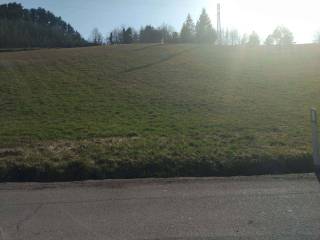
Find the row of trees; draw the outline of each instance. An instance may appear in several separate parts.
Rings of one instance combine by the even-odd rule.
[[[188,43],[194,42],[205,43],[215,43],[217,39],[217,33],[215,29],[213,27],[210,19],[204,8],[201,15],[199,19],[196,24],[194,22],[189,13],[186,20],[183,24],[180,35],[181,39],[181,42]]]
[[[164,24],[160,27],[156,28],[150,25],[141,28],[139,32],[134,29],[135,28],[130,27],[126,28],[127,27],[118,28],[114,29],[105,39],[100,31],[96,28],[94,28],[91,34],[89,41],[95,44],[100,45],[104,43],[113,44],[120,44],[143,43],[158,43],[162,42],[167,43],[179,43],[179,33],[174,31],[173,27]]]
[[[167,25],[163,25],[157,28],[150,25],[143,27],[138,31],[131,27],[125,27],[114,29],[105,39],[96,27],[92,32],[90,41],[96,44],[101,44],[105,43],[112,44],[148,43],[208,43],[226,45],[243,45],[256,46],[262,44],[261,39],[258,34],[254,31],[250,35],[245,34],[241,36],[238,31],[234,29],[230,30],[223,30],[220,34],[215,30],[205,9],[203,9],[198,21],[195,23],[189,13],[184,23],[180,32],[181,33],[176,32],[173,27]],[[294,39],[292,34],[286,27],[277,27],[272,34],[268,36],[264,43],[266,45],[285,45],[292,44]],[[319,42],[320,40],[320,33],[319,35]]]
[[[260,38],[258,34],[254,31],[249,35],[245,34],[240,38],[240,35],[238,35],[236,30],[232,30],[228,35],[228,31],[223,37],[224,41],[228,43],[229,42],[229,44],[225,44],[228,45],[242,45],[257,46],[262,44],[261,38]],[[288,28],[281,26],[279,26],[274,30],[272,34],[268,35],[266,39],[263,44],[268,46],[273,45],[279,45],[281,46],[293,44],[294,38],[292,33]],[[227,36],[233,36],[231,37],[232,41],[231,40],[232,44],[230,44],[230,40],[228,41],[229,37]]]
[[[93,29],[89,42],[85,41],[81,36],[72,26],[50,12],[42,8],[34,9],[24,9],[21,4],[13,3],[0,5],[0,48],[43,47],[67,47],[86,46],[90,44],[99,45],[106,43],[111,44],[151,43],[192,43],[232,45],[249,45],[253,46],[261,44],[261,40],[257,33],[253,32],[249,35],[246,34],[241,36],[237,30],[226,30],[219,33],[215,30],[209,17],[205,9],[203,9],[198,21],[195,23],[189,13],[179,33],[172,27],[165,24],[159,27],[154,27],[150,25],[143,27],[138,31],[131,27],[125,27],[114,29],[108,36],[104,37],[97,28]],[[266,45],[285,45],[293,43],[293,35],[286,27],[277,27],[273,33],[269,35],[265,42]],[[320,33],[316,41],[320,41]]]
[[[215,43],[217,39],[217,32],[213,27],[210,19],[205,9],[203,9],[199,19],[195,25],[190,15],[189,14],[186,21],[183,25],[182,29],[180,33],[176,32],[173,27],[165,24],[157,28],[150,25],[141,28],[139,32],[135,30],[131,27],[126,28],[124,27],[115,29],[105,38],[105,42],[111,44],[118,44],[143,43],[178,43],[180,42],[185,43],[189,42],[206,43]],[[90,41],[96,44],[103,44],[103,36],[96,27],[92,32],[90,39]]]
[[[13,3],[0,5],[0,48],[10,48],[33,47],[68,47],[83,46],[88,44],[74,28],[69,24],[68,24],[59,17],[57,17],[52,13],[42,8],[34,9],[25,9],[21,4]]]

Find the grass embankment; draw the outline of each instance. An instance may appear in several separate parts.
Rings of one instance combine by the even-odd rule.
[[[320,46],[294,46],[286,49],[272,48],[216,48],[212,46],[182,45],[133,45],[126,46],[41,50],[0,54],[0,180],[73,180],[93,178],[108,178],[245,175],[277,173],[306,172],[313,170],[310,151],[309,107],[320,105]]]

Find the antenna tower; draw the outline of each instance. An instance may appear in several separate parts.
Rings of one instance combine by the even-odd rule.
[[[218,40],[218,44],[221,44],[222,42],[222,35],[221,20],[221,6],[219,2],[217,5],[217,28]]]

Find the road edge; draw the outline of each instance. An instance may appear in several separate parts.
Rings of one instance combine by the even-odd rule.
[[[206,183],[210,182],[233,181],[260,181],[273,180],[277,181],[286,180],[298,180],[300,179],[313,181],[316,180],[315,174],[311,173],[309,174],[298,174],[276,175],[245,176],[229,177],[203,177],[195,178],[197,177],[167,178],[156,178],[134,179],[117,179],[95,180],[80,181],[68,182],[52,182],[48,183],[34,182],[16,183],[14,182],[0,183],[0,190],[36,190],[57,188],[98,187],[113,188],[117,188],[126,187],[132,185],[160,184],[183,183]]]

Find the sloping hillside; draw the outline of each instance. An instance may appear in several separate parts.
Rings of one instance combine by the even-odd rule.
[[[242,48],[189,45],[133,45],[122,46],[45,50],[9,53],[0,53],[0,178],[5,179],[28,180],[32,179],[53,180],[124,177],[228,175],[312,171],[310,149],[309,107],[320,106],[320,46],[304,45],[287,48]]]

